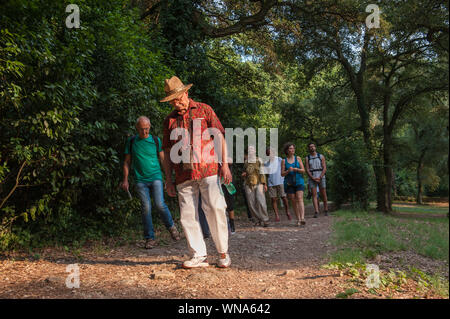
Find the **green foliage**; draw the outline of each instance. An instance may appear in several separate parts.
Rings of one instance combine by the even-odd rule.
[[[1,223],[0,236],[3,247],[32,244],[56,238],[62,242],[86,238],[95,238],[120,232],[132,222],[130,215],[138,213],[137,203],[131,204],[117,189],[121,174],[121,162],[126,136],[133,133],[134,121],[140,115],[147,115],[154,123],[155,133],[160,133],[160,124],[170,108],[157,102],[162,93],[163,79],[168,77],[170,71],[164,64],[162,51],[150,38],[143,25],[137,21],[137,13],[123,8],[123,1],[98,2],[86,0],[78,3],[81,13],[81,29],[68,29],[65,25],[65,3],[44,0],[24,1],[17,0],[1,5],[0,97],[1,101],[0,118],[0,200]]]
[[[418,220],[412,219],[401,219],[390,216],[364,212],[352,211],[340,211],[336,214],[339,218],[333,224],[334,233],[332,239],[333,243],[340,248],[330,256],[333,261],[344,262],[358,262],[362,263],[375,257],[375,256],[384,252],[410,250],[422,255],[435,259],[448,261],[449,257],[449,224],[447,218],[437,219]]]
[[[416,205],[408,207],[402,206],[398,206],[394,204],[394,210],[404,212],[411,212],[420,214],[429,213],[436,214],[440,214],[444,215],[448,213],[449,211],[448,207],[435,207],[428,205]]]
[[[439,95],[422,97],[418,102],[416,107],[419,112],[409,112],[405,118],[403,129],[398,131],[396,139],[398,145],[396,155],[397,168],[395,172],[396,184],[396,195],[401,196],[416,196],[424,194],[433,194],[445,196],[444,194],[448,194],[448,147],[449,143],[448,138],[448,92]],[[420,111],[420,117],[417,115]]]
[[[432,275],[426,273],[414,267],[410,267],[406,271],[390,269],[386,270],[380,270],[376,275],[369,269],[367,264],[357,262],[353,263],[348,262],[344,263],[338,262],[332,262],[322,266],[322,268],[340,271],[341,276],[345,275],[351,278],[350,282],[359,287],[367,286],[368,281],[376,287],[369,288],[368,292],[378,296],[380,292],[395,290],[401,292],[404,286],[408,284],[408,280],[412,280],[416,282],[418,287],[419,292],[425,293],[429,291],[435,292],[444,297],[448,297],[449,293],[449,284],[448,280],[436,274]],[[343,292],[336,295],[336,298],[346,299],[353,294],[359,292],[356,288],[348,288]]]
[[[336,297],[336,298],[341,299],[346,299],[350,296],[354,294],[360,292],[356,289],[354,288],[350,288],[348,289],[347,289],[342,293],[337,294]]]
[[[415,196],[417,191],[417,183],[416,178],[414,172],[412,174],[411,170],[408,170],[407,168],[401,168],[395,172],[395,191],[396,189],[395,195],[400,196]]]
[[[370,198],[369,191],[371,175],[370,174],[370,169],[364,147],[360,139],[347,139],[336,144],[335,151],[332,163],[329,168],[327,166],[327,174],[330,178],[331,184],[331,191],[332,197],[338,206],[349,201],[355,208],[364,209],[368,209],[368,202]],[[328,169],[330,172],[328,175]]]
[[[428,274],[412,266],[408,275],[418,282],[419,286],[419,289],[424,291],[431,290],[435,291],[447,299],[449,296],[449,281],[441,276],[435,274],[433,275]]]
[[[413,160],[438,135],[439,141],[431,155],[439,151],[439,161],[432,162],[421,171],[426,192],[448,193],[448,145],[448,131],[433,129],[434,119],[440,119],[438,127],[448,127],[448,119],[440,111],[423,121],[423,115],[438,109],[448,112],[448,96],[436,94],[448,82],[448,33],[440,30],[448,25],[448,4],[437,6],[416,1],[397,3],[380,1],[383,11],[381,28],[364,33],[365,5],[351,0],[336,5],[335,1],[279,3],[268,10],[269,15],[232,32],[231,37],[213,37],[245,16],[257,13],[260,8],[259,2],[216,1],[111,1],[79,0],[81,29],[68,29],[65,25],[65,2],[45,0],[9,0],[0,5],[0,241],[3,248],[51,239],[69,242],[76,238],[97,238],[125,232],[138,223],[138,202],[129,200],[117,188],[121,173],[121,163],[125,137],[134,132],[134,120],[140,115],[147,115],[152,121],[153,133],[160,134],[163,119],[171,109],[168,104],[158,102],[163,95],[163,80],[176,74],[186,83],[194,83],[189,96],[212,106],[225,127],[279,127],[279,146],[289,140],[294,142],[302,157],[307,153],[305,147],[310,140],[318,142],[319,151],[327,156],[330,197],[339,204],[349,200],[353,206],[366,209],[368,200],[378,193],[377,200],[385,198],[383,187],[374,188],[374,177],[368,167],[377,175],[378,187],[385,182],[385,166],[394,168],[398,193],[410,195],[415,185]],[[153,5],[157,9],[142,22],[139,15]],[[176,200],[167,199],[169,207],[175,212]],[[377,251],[372,247],[361,254],[368,256]]]

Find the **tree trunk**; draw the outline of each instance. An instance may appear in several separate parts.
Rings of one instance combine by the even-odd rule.
[[[418,162],[417,171],[417,192],[416,203],[420,205],[424,204],[423,203],[423,191],[422,174],[424,153],[422,153],[419,158]]]
[[[417,173],[418,177],[418,189],[417,193],[416,202],[418,205],[422,205],[423,203],[423,194],[422,196],[423,191],[423,187],[421,182],[419,170],[418,171]]]
[[[377,211],[382,211],[380,212],[388,213],[389,211],[389,203],[386,194],[387,183],[385,174],[382,166],[378,164],[374,164],[374,170],[376,182],[377,196],[377,205],[376,207]]]
[[[385,132],[384,140],[383,157],[384,163],[383,172],[385,176],[386,183],[384,189],[384,196],[386,199],[383,212],[388,213],[392,211],[392,189],[393,183],[392,168],[393,164],[392,155],[392,139],[389,132]]]
[[[394,169],[391,169],[392,183],[392,193],[393,191],[392,195],[394,199],[397,195],[397,187],[395,178],[395,174]]]

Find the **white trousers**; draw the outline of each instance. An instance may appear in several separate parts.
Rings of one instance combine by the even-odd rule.
[[[228,228],[226,214],[226,203],[219,182],[218,176],[214,175],[198,180],[190,180],[177,185],[178,197],[180,209],[180,221],[186,237],[189,249],[193,257],[203,256],[207,256],[206,246],[199,221],[198,208],[198,203],[199,193],[201,194],[202,202],[202,208],[205,214],[213,241],[219,254],[228,252]]]

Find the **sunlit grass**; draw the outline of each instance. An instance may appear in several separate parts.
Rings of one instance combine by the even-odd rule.
[[[358,211],[339,211],[335,213],[336,218],[333,225],[334,232],[332,238],[332,242],[338,249],[332,256],[333,261],[346,262],[364,262],[380,253],[394,251],[410,250],[424,256],[439,260],[449,260],[449,222],[447,218],[421,219],[412,219],[400,218],[380,213],[370,213]]]
[[[393,204],[393,210],[396,211],[405,212],[422,213],[447,214],[449,211],[448,207],[435,207],[424,205],[407,206],[403,205],[397,205]]]

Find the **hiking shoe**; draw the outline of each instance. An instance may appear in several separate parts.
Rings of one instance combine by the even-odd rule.
[[[197,256],[199,257],[194,257],[191,259],[184,262],[183,261],[182,267],[188,269],[193,268],[204,267],[208,267],[209,265],[207,261],[207,256]]]
[[[270,225],[266,222],[264,222],[263,225],[263,227],[267,227]]]
[[[306,224],[305,220],[303,220],[299,223],[301,223],[301,225],[305,225]]]
[[[280,221],[280,217],[278,216],[276,216],[275,221],[278,222]]]
[[[169,231],[171,236],[173,240],[178,241],[181,239],[180,235],[175,225],[173,225],[173,226],[169,228]]]
[[[318,212],[315,212],[313,217],[316,218],[318,218]]]
[[[290,214],[291,213],[287,213],[287,216],[288,220],[291,220],[292,218]]]
[[[146,240],[145,245],[145,249],[151,249],[157,246],[157,242],[153,239],[150,239],[150,238]]]
[[[230,219],[230,230],[231,234],[234,234],[235,232],[235,228],[234,219]]]
[[[218,263],[218,267],[223,268],[228,268],[231,264],[231,260],[228,253],[223,253],[219,255],[221,256],[220,257]]]
[[[326,216],[328,216],[328,211],[325,211],[324,214]]]

